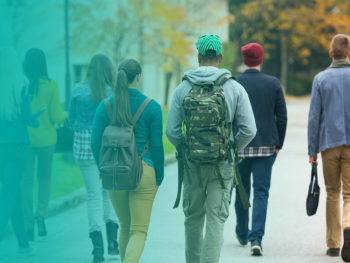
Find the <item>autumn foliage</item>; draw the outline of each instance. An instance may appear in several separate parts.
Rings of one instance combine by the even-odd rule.
[[[231,39],[240,45],[250,42],[258,42],[263,44],[266,53],[265,60],[265,70],[280,77],[283,84],[287,89],[293,93],[293,88],[298,77],[303,79],[307,78],[311,79],[315,72],[324,68],[330,61],[327,55],[330,41],[333,35],[339,33],[350,34],[350,1],[328,0],[252,0],[248,1],[240,0],[228,0],[233,19],[230,27]]]

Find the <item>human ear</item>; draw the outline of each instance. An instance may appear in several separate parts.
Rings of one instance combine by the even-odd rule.
[[[219,63],[219,65],[222,61],[224,57],[223,54],[220,54]]]

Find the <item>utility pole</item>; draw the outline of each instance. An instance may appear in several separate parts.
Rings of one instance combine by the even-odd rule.
[[[65,77],[65,109],[68,110],[69,100],[70,102],[71,86],[70,65],[70,54],[69,49],[70,51],[69,34],[69,4],[68,0],[64,0],[65,2],[64,6],[65,10],[65,72],[66,70]]]

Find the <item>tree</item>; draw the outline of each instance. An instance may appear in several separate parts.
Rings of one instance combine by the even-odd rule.
[[[229,0],[230,7],[235,19],[231,26],[231,39],[242,39],[242,43],[253,42],[258,42],[263,44],[266,54],[266,65],[270,66],[271,71],[280,75],[282,85],[288,90],[287,83],[289,70],[287,66],[295,60],[298,61],[298,66],[303,69],[312,63],[313,54],[321,50],[326,51],[329,47],[329,42],[332,36],[339,32],[347,33],[349,30],[348,26],[350,19],[346,12],[349,7],[345,1],[329,0],[314,0],[310,1],[294,0],[260,0],[242,1]]]
[[[72,33],[72,47],[75,54],[84,53],[93,54],[100,50],[107,55],[112,56],[117,65],[124,58],[132,54],[137,54],[142,66],[151,63],[158,63],[164,72],[165,86],[164,104],[167,104],[171,81],[175,77],[177,83],[181,81],[182,68],[188,64],[188,56],[193,53],[194,43],[198,36],[199,29],[219,19],[210,15],[218,5],[213,3],[204,4],[199,0],[184,0],[180,1],[170,0],[123,0],[117,1],[113,0],[99,1],[95,0],[89,1],[78,0],[71,3]],[[221,17],[220,20],[227,19]]]

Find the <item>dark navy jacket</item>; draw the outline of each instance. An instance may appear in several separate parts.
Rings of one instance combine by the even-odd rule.
[[[257,128],[257,132],[256,136],[247,147],[264,146],[276,146],[277,149],[281,149],[283,145],[286,131],[287,121],[287,112],[286,105],[281,85],[278,79],[272,76],[270,76],[254,69],[249,69],[237,76],[237,80],[245,89],[248,94],[253,110]]]

